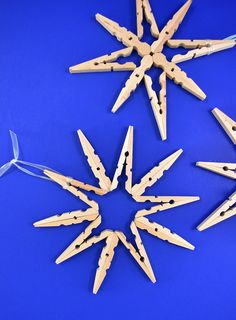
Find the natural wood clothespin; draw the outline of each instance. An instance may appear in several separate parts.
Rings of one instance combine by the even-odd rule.
[[[189,249],[193,251],[195,247],[191,244],[167,228],[161,225],[154,222],[150,222],[147,218],[141,217],[135,219],[135,223],[137,226],[139,228],[146,231],[151,234],[161,239],[162,240],[169,241],[167,242]]]
[[[148,0],[136,0],[136,5],[137,25],[137,34],[139,39],[141,39],[143,35],[144,32],[143,23],[144,14],[147,21],[150,25],[150,29],[152,36],[156,37],[156,39],[159,35],[159,32],[157,24],[151,8],[150,4]]]
[[[121,174],[124,168],[127,179],[125,185],[126,191],[130,193],[131,195],[132,189],[132,174],[133,154],[133,128],[134,127],[130,126],[127,133],[123,146],[117,166],[111,185],[110,191],[111,191],[117,188],[118,184],[118,178]]]

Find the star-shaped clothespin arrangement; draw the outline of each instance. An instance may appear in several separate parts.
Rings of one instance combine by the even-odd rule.
[[[127,47],[107,55],[102,56],[68,68],[71,73],[94,72],[119,71],[133,71],[121,91],[111,111],[116,112],[135,90],[142,80],[144,79],[148,95],[162,140],[167,140],[166,116],[167,112],[166,99],[166,79],[167,77],[195,96],[202,100],[206,98],[205,94],[194,81],[187,76],[177,65],[178,63],[233,47],[236,43],[234,39],[226,40],[173,40],[172,38],[185,16],[190,6],[192,1],[188,0],[174,15],[160,32],[150,6],[149,0],[136,0],[137,30],[137,35],[123,27],[114,21],[100,14],[96,14],[96,20],[110,33],[114,36]],[[152,78],[145,73],[152,67],[161,68],[162,72],[159,79],[161,89],[158,95],[152,88]],[[182,47],[190,50],[185,54],[177,54],[169,62],[163,52],[164,45],[174,48]],[[140,40],[143,35],[143,23],[144,14],[149,25],[152,35],[157,39],[151,45]],[[133,62],[128,62],[121,64],[115,61],[120,57],[125,57],[130,56],[133,51],[136,51],[141,58],[140,66],[136,66]]]
[[[230,195],[228,199],[222,204],[209,216],[196,228],[200,231],[202,231],[214,225],[235,215],[236,215],[236,191],[231,195]],[[230,163],[208,162],[197,162],[196,165],[203,168],[232,179],[236,179],[236,163]],[[236,144],[236,122],[229,117],[216,107],[212,112],[223,128],[234,144]]]
[[[149,221],[147,216],[157,212],[163,211],[199,200],[199,197],[191,196],[144,196],[145,189],[154,185],[173,164],[184,150],[179,150],[175,152],[162,161],[144,176],[139,183],[133,185],[132,180],[133,154],[133,127],[129,127],[112,180],[106,175],[106,171],[99,156],[95,152],[91,144],[82,132],[78,131],[79,138],[85,155],[95,177],[98,179],[99,187],[93,186],[48,170],[43,171],[47,176],[84,202],[88,205],[88,209],[84,211],[79,210],[67,212],[44,219],[34,223],[34,227],[57,227],[62,225],[67,226],[80,223],[84,221],[89,221],[89,225],[62,253],[56,260],[57,264],[66,260],[97,243],[104,240],[106,243],[101,253],[95,277],[93,292],[97,293],[104,279],[113,259],[115,247],[120,243],[124,245],[135,260],[152,282],[156,281],[148,256],[140,235],[139,230],[145,230],[150,234],[160,239],[179,246],[192,250],[194,250],[194,246],[167,228],[157,223]],[[143,203],[148,202],[156,204],[148,209],[139,210],[136,214],[130,226],[131,231],[134,236],[134,245],[126,239],[125,235],[122,231],[114,230],[104,230],[98,235],[91,236],[93,232],[102,222],[102,215],[99,209],[98,203],[88,198],[82,190],[91,191],[102,196],[116,189],[119,183],[118,179],[121,175],[123,171],[126,176],[125,189],[136,201]]]

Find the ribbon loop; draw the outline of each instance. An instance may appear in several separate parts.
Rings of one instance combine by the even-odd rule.
[[[12,143],[12,146],[14,158],[5,164],[0,167],[0,177],[4,175],[11,167],[13,165],[19,169],[21,171],[29,175],[43,179],[53,181],[52,179],[46,176],[40,175],[37,174],[21,166],[20,164],[31,167],[37,169],[41,171],[48,170],[55,172],[57,172],[56,171],[46,166],[29,162],[17,159],[19,158],[19,145],[17,136],[14,132],[10,130],[10,135]]]

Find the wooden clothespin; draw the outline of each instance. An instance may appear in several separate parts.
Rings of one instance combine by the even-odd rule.
[[[233,43],[235,46],[235,41],[233,40],[210,40],[197,40],[179,39],[170,39],[166,44],[171,48],[177,48],[182,47],[188,49],[199,49],[203,47],[210,47],[214,45],[223,44],[228,43],[230,46],[230,43],[233,47]]]
[[[215,42],[216,43],[209,46],[203,46],[199,45],[200,48],[188,51],[186,54],[179,54],[174,56],[171,61],[174,63],[178,63],[203,56],[208,55],[227,49],[234,47],[236,44],[236,42],[233,40],[223,40],[219,41],[215,41]],[[214,41],[212,41],[213,43],[214,43]]]
[[[144,80],[146,87],[148,95],[152,108],[159,130],[161,137],[163,141],[167,139],[166,118],[166,112],[167,114],[166,105],[166,73],[162,72],[159,78],[159,82],[161,89],[159,92],[158,98],[156,93],[152,88],[152,79],[150,76],[146,75],[144,76]]]
[[[170,40],[178,28],[185,16],[190,7],[192,0],[188,0],[174,15],[168,22],[164,28],[162,30],[159,35],[158,40],[154,41],[151,46],[151,49],[153,53],[158,53],[162,51],[165,43]]]
[[[150,69],[153,64],[153,59],[151,55],[145,55],[142,59],[140,63],[140,66],[135,69],[132,73],[129,78],[126,82],[125,85],[121,91],[112,109],[112,112],[115,113],[121,106],[130,96],[136,89],[142,80],[144,76],[146,71]]]
[[[152,208],[146,209],[142,209],[138,211],[137,212],[135,216],[136,218],[145,216],[162,211],[174,208],[175,207],[197,201],[201,198],[197,197],[183,196],[133,196],[134,200],[138,202],[146,202],[157,203],[159,204],[151,207]]]
[[[135,237],[136,235],[135,241],[138,248],[137,252],[135,248],[130,242],[127,241],[126,237],[123,232],[117,231],[116,232],[117,235],[119,239],[130,253],[135,260],[154,284],[156,281],[150,262],[145,249],[143,245],[136,226],[134,222],[131,224],[132,228],[132,233],[135,232]]]
[[[167,228],[161,225],[154,222],[150,222],[147,218],[141,217],[135,219],[135,223],[137,227],[148,232],[149,233],[157,237],[162,240],[168,241],[168,242],[188,249],[193,250],[196,248],[191,244]]]
[[[92,146],[81,130],[78,130],[78,134],[84,153],[86,156],[91,169],[95,177],[99,180],[99,184],[100,188],[101,188],[107,192],[109,191],[111,186],[111,182],[109,178],[105,173],[105,169],[99,157],[95,152]]]
[[[89,237],[94,229],[98,227],[101,223],[101,217],[99,214],[96,219],[90,223],[82,233],[65,249],[56,260],[57,265],[58,264],[66,260],[79,253],[80,251],[80,247],[85,240]]]
[[[48,170],[44,170],[44,174],[51,178],[54,181],[63,187],[63,189],[67,190],[71,193],[77,197],[82,201],[92,208],[96,210],[98,210],[98,205],[94,200],[90,200],[87,195],[82,192],[72,185],[70,183],[71,178],[66,177],[62,175]],[[87,184],[88,188],[91,188],[91,190],[92,190],[92,186],[88,185]],[[96,189],[93,190],[94,192]]]
[[[155,53],[153,56],[153,61],[155,66],[162,68],[166,75],[177,84],[181,86],[181,87],[197,97],[202,100],[206,99],[206,95],[192,79],[187,77],[186,73],[181,70],[175,63],[167,61],[166,56],[161,53]]]
[[[132,190],[132,174],[133,154],[133,127],[129,126],[124,143],[122,149],[115,173],[112,181],[110,191],[111,191],[117,188],[118,184],[118,178],[121,174],[124,168],[127,179],[125,183],[125,190],[131,194]]]
[[[223,175],[229,178],[236,179],[236,163],[229,163],[211,162],[197,162],[196,165],[200,167],[216,173],[222,175]]]
[[[119,239],[116,233],[112,232],[106,239],[106,245],[103,249],[100,256],[97,269],[94,283],[93,292],[95,294],[97,293],[106,275],[107,271],[110,267],[114,254],[114,250],[117,245],[119,241]]]
[[[135,63],[131,62],[128,62],[121,64],[117,62],[112,62],[118,59],[120,57],[126,57],[130,56],[133,50],[133,47],[129,47],[111,53],[111,54],[102,56],[83,63],[78,64],[69,68],[70,73],[96,72],[100,72],[121,71],[131,71],[135,69],[136,67]]]
[[[157,180],[161,178],[164,172],[164,171],[168,170],[177,159],[183,151],[184,150],[180,149],[162,161],[145,175],[141,180],[141,181],[133,186],[132,191],[132,195],[135,197],[143,194],[144,193],[146,188],[152,186]]]
[[[66,226],[74,224],[78,224],[84,221],[93,221],[97,218],[99,214],[97,210],[95,210],[92,208],[88,208],[88,209],[84,211],[80,210],[77,210],[63,213],[59,215],[55,215],[45,219],[35,222],[34,225],[36,227],[46,227],[59,226],[63,225]]]
[[[235,215],[236,215],[236,192],[234,192],[231,196],[218,207],[214,212],[203,221],[197,228],[200,231],[202,231],[212,226],[229,218]]]
[[[136,5],[137,25],[137,34],[139,39],[141,39],[143,35],[144,32],[143,23],[144,14],[147,21],[150,25],[150,29],[152,36],[158,38],[159,34],[159,32],[157,24],[150,5],[149,0],[136,0]]]
[[[212,111],[213,114],[221,125],[225,131],[226,133],[230,138],[233,143],[236,144],[236,122],[220,110],[218,108],[214,108]]]
[[[120,25],[114,21],[100,14],[96,14],[96,20],[110,33],[117,38],[118,41],[122,42],[125,46],[129,47],[133,47],[138,53],[142,58],[146,55],[150,54],[151,49],[149,44],[140,41],[137,35],[136,35],[130,31],[123,27],[120,27]]]

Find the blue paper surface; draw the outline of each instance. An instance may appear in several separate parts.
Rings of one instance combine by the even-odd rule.
[[[5,320],[90,319],[199,319],[236,320],[236,271],[236,217],[232,218],[201,233],[194,228],[235,190],[235,181],[196,167],[195,161],[235,162],[235,149],[232,143],[211,113],[215,106],[236,120],[235,76],[236,72],[236,48],[180,64],[181,68],[207,93],[207,99],[202,102],[168,80],[167,90],[168,116],[167,120],[168,138],[167,142],[161,142],[143,82],[115,116],[110,111],[130,72],[96,73],[71,75],[67,70],[70,66],[124,47],[95,21],[95,14],[99,12],[136,32],[135,0],[104,1],[1,1],[0,8],[1,49],[0,54],[0,165],[8,161],[13,157],[8,129],[17,133],[20,145],[20,159],[46,165],[65,174],[91,184],[97,183],[90,170],[76,134],[77,129],[82,129],[103,161],[109,176],[113,175],[128,125],[134,125],[134,155],[133,178],[135,183],[156,164],[170,154],[180,148],[185,149],[183,154],[161,180],[146,193],[156,195],[200,195],[201,201],[152,215],[151,219],[166,226],[196,245],[194,252],[169,244],[143,232],[141,234],[157,278],[157,284],[151,283],[124,247],[118,245],[111,267],[99,292],[95,297],[92,292],[93,281],[102,244],[98,244],[59,266],[53,261],[75,237],[86,228],[86,223],[69,227],[36,229],[31,225],[36,221],[54,214],[84,208],[80,201],[53,183],[28,176],[13,168],[0,179],[0,209],[1,213],[0,240],[0,299],[1,303],[0,318]],[[192,5],[174,38],[199,39],[221,39],[236,33],[235,1],[197,0]],[[115,192],[104,197],[90,196],[99,202],[103,219],[101,227],[123,230],[130,239],[129,224],[139,206],[132,201],[121,185]],[[184,1],[150,0],[158,25],[162,28]],[[152,73],[154,83],[158,81],[158,73],[155,69]],[[167,49],[166,54],[170,56],[180,51]],[[144,39],[150,41],[151,37],[145,35]],[[150,31],[145,25],[145,33]]]

